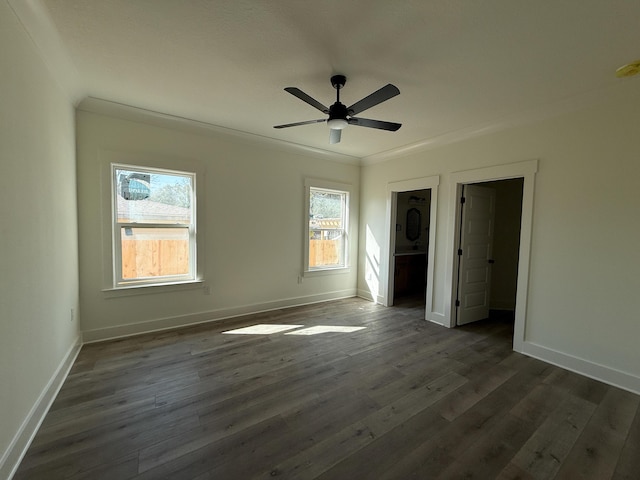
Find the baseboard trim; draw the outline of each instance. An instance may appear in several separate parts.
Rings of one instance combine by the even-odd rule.
[[[361,289],[357,289],[357,291],[356,296],[363,299],[373,302],[376,302],[376,298],[372,295],[370,291]]]
[[[74,343],[70,348],[34,404],[12,441],[0,460],[0,478],[11,479],[17,470],[32,441],[64,382],[82,347],[82,337],[78,336]]]
[[[567,354],[530,342],[524,341],[521,353],[585,376],[628,391],[640,395],[640,377],[636,376],[632,374]]]
[[[445,315],[437,312],[431,312],[427,313],[427,321],[449,328],[450,328]]]
[[[356,297],[356,288],[301,297],[297,297],[235,307],[220,309],[186,315],[156,319],[129,324],[83,331],[83,339],[85,344],[99,342],[160,331],[169,330],[211,322],[225,320],[241,316],[306,305],[347,298]]]
[[[381,295],[374,295],[371,291],[363,289],[358,289],[357,292],[356,296],[363,299],[382,305],[385,305],[385,298]]]

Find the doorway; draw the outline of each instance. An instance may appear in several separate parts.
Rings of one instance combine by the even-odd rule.
[[[465,184],[461,186],[461,196],[458,206],[460,223],[457,250],[458,259],[455,310],[455,325],[458,326],[490,318],[505,320],[513,320],[515,316],[520,239],[520,229],[522,217],[523,177],[503,180]]]
[[[384,289],[381,301],[385,306],[392,306],[394,302],[396,267],[396,242],[400,253],[423,254],[425,273],[414,273],[414,282],[410,280],[410,274],[408,270],[409,283],[418,283],[422,291],[420,294],[424,308],[424,318],[428,319],[433,303],[433,284],[435,248],[435,233],[438,192],[439,176],[431,176],[396,182],[390,182],[387,186],[387,202],[386,229],[388,235],[386,244],[383,248],[382,256],[385,260],[381,265],[382,269],[381,277],[385,279],[382,285]],[[400,195],[400,204],[406,200],[406,205],[398,207]],[[420,272],[422,268],[416,268],[414,272]],[[409,236],[405,229],[409,226]]]
[[[514,329],[513,338],[513,349],[518,352],[523,352],[525,340],[529,275],[533,218],[533,210],[535,191],[535,177],[538,170],[538,160],[528,160],[520,162],[490,166],[452,173],[449,179],[451,187],[447,196],[447,204],[451,206],[447,219],[447,230],[444,235],[449,239],[446,245],[447,251],[445,257],[444,310],[441,315],[433,314],[434,318],[441,324],[448,327],[455,327],[455,308],[457,281],[457,269],[458,261],[457,248],[459,236],[459,209],[455,208],[460,199],[462,186],[468,184],[516,178],[523,178],[522,213],[520,228],[520,243],[518,255],[517,281]]]
[[[425,305],[426,292],[427,256],[429,241],[431,189],[396,192],[395,236],[393,253],[394,261],[392,303],[396,305],[400,302],[404,304],[416,304]]]

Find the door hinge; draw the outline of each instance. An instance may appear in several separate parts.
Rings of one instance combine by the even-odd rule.
[[[455,305],[457,307],[461,306],[460,305],[460,301],[457,299],[456,298]]]
[[[459,247],[457,254],[458,252],[458,256],[462,256],[463,252],[464,251],[460,248]]]
[[[466,200],[467,199],[463,196],[462,198],[461,196],[460,202],[461,204],[465,204]]]

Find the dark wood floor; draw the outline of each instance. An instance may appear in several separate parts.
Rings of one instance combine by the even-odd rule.
[[[451,330],[422,321],[422,310],[411,303],[388,309],[356,298],[244,317],[226,322],[84,346],[71,372],[20,467],[15,479],[268,479],[431,479],[436,478],[473,479],[640,479],[640,397],[511,351],[512,325],[504,320],[487,321]],[[367,328],[356,332],[310,335],[227,335],[221,331],[259,323],[362,326]]]

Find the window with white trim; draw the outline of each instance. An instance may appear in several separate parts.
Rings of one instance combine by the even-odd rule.
[[[305,255],[306,261],[305,272],[326,271],[348,268],[349,197],[348,185],[336,184],[318,181],[308,180],[306,184],[306,210],[308,214],[308,220],[306,224],[306,236]]]
[[[114,288],[144,285],[158,285],[196,280],[196,236],[195,173],[119,164],[112,164],[112,195]]]

